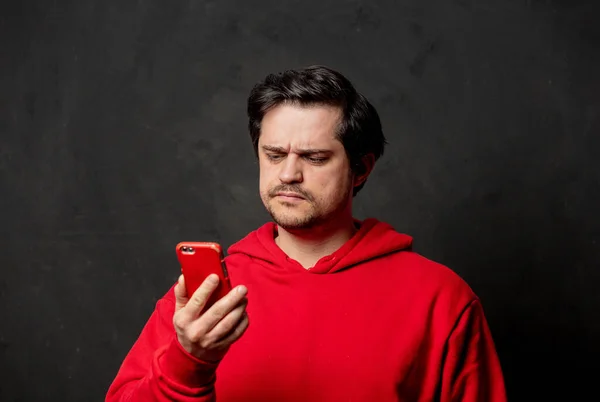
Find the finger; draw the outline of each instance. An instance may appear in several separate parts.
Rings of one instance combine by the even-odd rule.
[[[217,347],[226,347],[232,344],[240,338],[244,334],[247,329],[249,325],[249,320],[248,316],[246,312],[244,312],[241,319],[238,324],[230,334],[222,340],[218,342]]]
[[[218,287],[219,281],[219,277],[215,274],[210,274],[203,282],[194,293],[190,298],[188,302],[185,307],[185,314],[188,319],[195,319],[201,312],[214,290]]]
[[[218,301],[204,313],[199,321],[200,330],[206,333],[213,329],[217,323],[223,319],[227,315],[246,297],[247,289],[244,285],[240,285],[231,290],[228,294]]]
[[[176,300],[175,311],[178,311],[186,305],[188,301],[187,292],[185,286],[185,281],[183,275],[180,275],[174,289],[175,296]]]
[[[219,342],[223,339],[227,337],[237,326],[243,317],[246,309],[247,303],[247,299],[243,299],[236,307],[213,327],[207,334],[208,337],[215,340],[215,342]]]

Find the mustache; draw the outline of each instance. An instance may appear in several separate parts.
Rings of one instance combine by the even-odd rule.
[[[276,197],[277,193],[284,192],[288,192],[295,193],[300,195],[304,198],[309,201],[314,201],[313,197],[309,193],[305,191],[297,185],[287,185],[283,184],[275,187],[268,191],[268,195],[271,197]]]

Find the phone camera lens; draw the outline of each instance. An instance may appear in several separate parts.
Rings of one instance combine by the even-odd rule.
[[[188,247],[188,251],[191,252],[194,250],[192,247]]]
[[[182,251],[186,252],[188,248],[185,246],[183,248],[182,246]]]

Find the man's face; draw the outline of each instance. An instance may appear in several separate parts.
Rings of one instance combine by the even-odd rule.
[[[335,138],[338,126],[341,120],[341,110],[335,107],[318,105],[305,107],[297,105],[282,104],[272,109],[263,118],[258,146],[260,173],[260,192],[263,203],[277,224],[287,230],[306,229],[325,224],[349,211],[351,207],[353,179],[348,158],[341,142]]]

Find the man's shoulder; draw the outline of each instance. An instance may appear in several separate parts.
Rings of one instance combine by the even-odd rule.
[[[446,295],[452,298],[459,298],[470,302],[478,297],[464,278],[456,271],[443,263],[434,260],[412,250],[407,250],[389,256],[386,263],[390,265],[390,274],[397,276],[396,280],[408,282],[414,286],[418,286],[421,292],[425,293],[429,292],[439,296]]]

